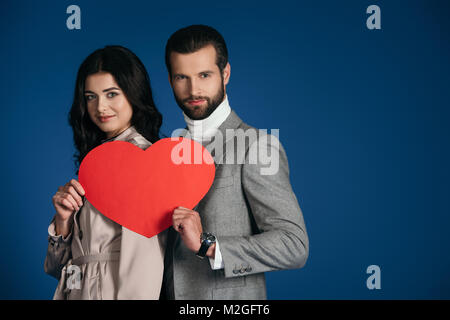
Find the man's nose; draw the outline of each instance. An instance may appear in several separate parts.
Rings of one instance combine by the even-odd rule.
[[[201,89],[199,83],[196,79],[191,78],[190,81],[190,87],[189,85],[190,92],[189,92],[192,96],[199,95],[200,95]]]

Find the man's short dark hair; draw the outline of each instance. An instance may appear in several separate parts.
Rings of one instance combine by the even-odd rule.
[[[172,34],[172,35],[167,42],[165,52],[165,58],[166,66],[171,76],[170,53],[175,52],[184,54],[195,52],[209,45],[213,45],[216,51],[216,63],[221,73],[227,64],[228,62],[228,51],[223,37],[218,31],[211,27],[204,25],[192,25],[181,29]]]

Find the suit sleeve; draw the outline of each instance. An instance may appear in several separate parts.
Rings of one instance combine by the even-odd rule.
[[[64,239],[61,234],[57,236],[55,232],[55,221],[54,217],[51,223],[48,228],[48,246],[47,253],[44,264],[44,271],[48,274],[60,280],[61,271],[71,257],[71,249],[72,237],[73,229]]]
[[[226,278],[276,270],[301,268],[305,265],[309,252],[309,241],[302,213],[295,195],[290,184],[288,163],[286,153],[276,137],[272,135],[266,135],[265,139],[260,137],[250,146],[246,156],[246,160],[242,167],[242,186],[247,202],[249,214],[252,214],[259,233],[253,235],[237,237],[233,236],[227,236],[219,237],[221,253],[224,261]],[[259,157],[255,163],[248,160],[256,153],[260,155],[265,153],[271,155],[271,165],[266,159]],[[276,162],[278,154],[278,167]]]

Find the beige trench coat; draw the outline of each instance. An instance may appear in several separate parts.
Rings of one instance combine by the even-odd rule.
[[[90,299],[94,300],[107,299],[159,299],[163,275],[165,242],[167,230],[151,238],[147,238],[125,228],[106,217],[93,207],[84,197],[81,209],[74,213],[72,229],[69,235],[65,239],[60,235],[56,237],[54,217],[48,229],[48,238],[49,242],[44,267],[45,272],[55,277],[59,280],[53,299]],[[134,127],[130,127],[118,136],[105,142],[114,140],[127,141],[145,150],[151,143],[138,133]]]

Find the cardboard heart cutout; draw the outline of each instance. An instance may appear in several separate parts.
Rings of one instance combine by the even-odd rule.
[[[215,167],[213,159],[209,152],[200,144],[192,140],[184,138],[167,138],[157,141],[144,151],[131,143],[122,141],[114,141],[102,144],[89,152],[83,160],[79,169],[79,181],[85,190],[85,197],[97,210],[110,219],[123,226],[133,231],[149,238],[163,231],[172,225],[172,214],[174,209],[179,206],[193,209],[206,194],[213,183],[215,172]]]

